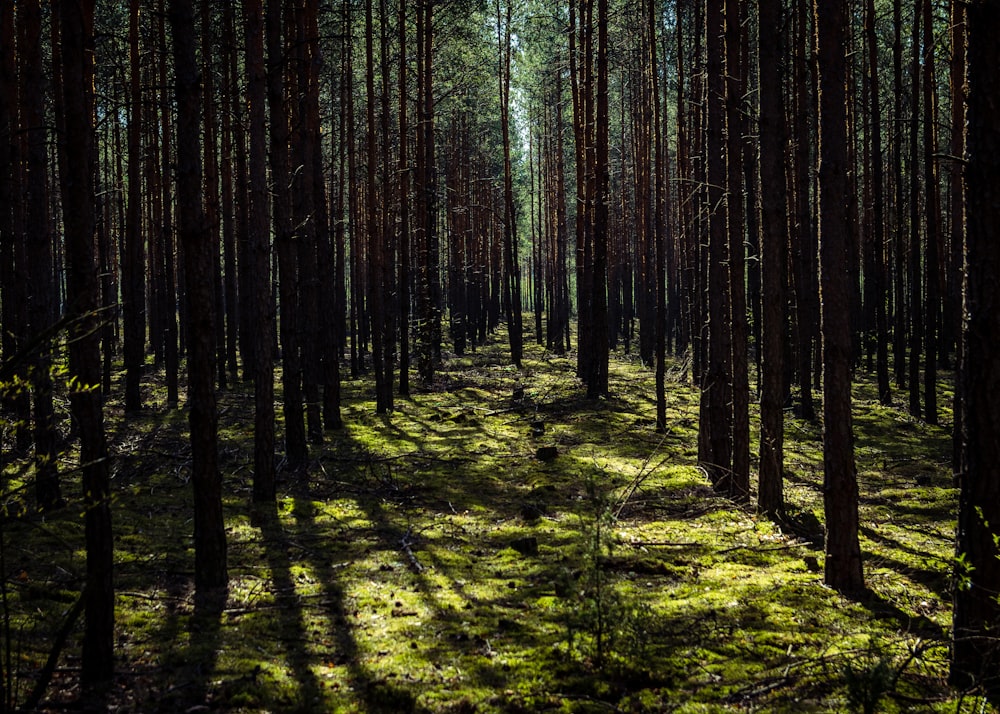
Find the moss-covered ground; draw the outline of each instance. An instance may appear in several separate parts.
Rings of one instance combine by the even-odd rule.
[[[220,394],[220,452],[225,484],[230,583],[225,605],[205,608],[194,601],[190,459],[184,411],[167,411],[154,374],[147,383],[147,413],[126,420],[112,403],[106,417],[113,461],[117,617],[117,676],[106,694],[107,710],[126,712],[233,712],[979,711],[980,700],[946,687],[956,493],[950,470],[949,412],[935,428],[878,404],[862,373],[855,394],[856,453],[861,491],[861,539],[869,593],[849,600],[823,586],[821,426],[787,415],[787,519],[777,524],[715,495],[696,465],[698,394],[679,363],[668,376],[669,430],[655,432],[653,374],[628,355],[616,354],[611,365],[611,398],[588,402],[574,374],[574,362],[529,345],[522,369],[512,368],[499,343],[463,357],[448,355],[433,387],[399,399],[391,416],[376,416],[370,378],[344,380],[344,428],[314,448],[307,473],[281,472],[276,507],[252,510],[252,390],[242,385]],[[4,645],[22,701],[84,580],[83,527],[74,453],[67,452],[63,461],[67,509],[37,515],[30,500],[30,462],[8,457],[2,534],[10,636]],[[53,712],[78,706],[79,623],[72,632],[43,705]],[[541,447],[555,447],[554,458],[538,459]]]

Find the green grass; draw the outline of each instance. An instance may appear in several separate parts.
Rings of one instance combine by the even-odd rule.
[[[971,711],[975,701],[946,688],[951,566],[956,499],[950,472],[948,427],[927,427],[894,408],[879,407],[866,380],[856,386],[855,415],[867,597],[851,601],[822,586],[821,430],[790,415],[786,419],[789,520],[780,526],[716,496],[696,466],[697,390],[676,373],[668,384],[668,434],[654,433],[653,375],[628,356],[617,355],[611,367],[611,398],[585,401],[571,361],[529,344],[521,371],[505,364],[502,344],[447,361],[432,390],[417,390],[388,416],[377,416],[368,379],[344,381],[344,428],[313,449],[307,474],[281,473],[278,502],[272,511],[251,513],[252,393],[242,386],[221,395],[220,460],[224,473],[231,581],[226,606],[211,612],[194,601],[190,469],[185,413],[167,411],[158,383],[147,386],[148,413],[126,422],[113,404],[108,415],[115,501],[118,675],[106,697],[123,711],[182,711],[201,704],[217,711],[370,712],[849,711],[858,680],[880,670],[897,675],[877,711]],[[83,578],[83,532],[73,454],[67,453],[64,489],[71,505],[58,514],[35,515],[29,494],[30,468],[23,459],[8,459],[4,537],[14,655],[24,694]],[[62,657],[46,706],[55,710],[78,697],[79,625]],[[559,449],[552,462],[534,458],[540,445]],[[535,420],[544,421],[544,435],[532,435]]]

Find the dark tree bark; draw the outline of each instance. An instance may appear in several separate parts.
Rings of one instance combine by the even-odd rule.
[[[14,248],[16,241],[14,187],[14,168],[18,163],[14,138],[16,130],[16,83],[15,10],[14,3],[3,3],[0,7],[0,307],[0,322],[4,327],[0,341],[2,345],[2,357],[6,361],[18,352],[14,332],[16,308],[24,302],[17,289],[24,282],[15,280]],[[2,408],[6,411],[13,411],[14,403],[10,394],[2,398]]]
[[[21,64],[21,131],[25,148],[23,167],[22,198],[25,214],[23,241],[27,269],[28,325],[27,340],[42,334],[55,322],[52,231],[49,208],[47,140],[43,71],[41,9],[39,0],[29,0],[20,4],[18,12],[20,34],[17,53]],[[53,401],[51,367],[52,363],[51,340],[43,340],[30,359],[30,382],[31,386],[35,472],[35,492],[38,508],[43,511],[63,506],[57,464],[57,439]]]
[[[729,248],[727,232],[727,198],[725,86],[725,27],[724,0],[706,0],[705,11],[706,20],[707,90],[707,121],[706,126],[708,226],[708,275],[706,299],[708,306],[708,351],[707,368],[703,376],[699,425],[699,462],[718,491],[726,495],[732,491],[733,427],[732,400],[732,340],[730,303]]]
[[[249,232],[247,210],[247,183],[246,148],[242,99],[237,80],[237,53],[233,3],[224,3],[222,8],[223,48],[220,94],[222,105],[220,163],[224,309],[225,319],[225,366],[231,382],[236,383],[239,379],[238,348],[243,330],[240,311],[239,279],[238,264],[243,263],[237,253],[245,248],[245,242]],[[237,240],[237,235],[241,236],[241,244]]]
[[[252,296],[248,302],[252,310],[253,339],[251,356],[254,381],[254,466],[253,501],[263,503],[274,502],[275,496],[274,438],[274,372],[271,346],[274,339],[270,292],[270,245],[266,163],[266,131],[265,120],[266,74],[264,61],[262,0],[243,0],[243,17],[245,30],[249,145],[249,257],[250,261],[248,286]]]
[[[597,37],[596,60],[596,104],[594,138],[595,173],[593,227],[592,320],[594,357],[590,372],[586,381],[588,398],[595,398],[609,394],[609,357],[608,312],[608,262],[609,230],[608,207],[610,197],[609,132],[608,84],[609,80],[608,53],[608,0],[598,0],[596,25]]]
[[[286,63],[282,29],[283,3],[276,0],[267,4],[265,23],[267,54],[267,90],[269,115],[273,229],[278,261],[279,281],[280,332],[286,459],[290,469],[296,471],[305,466],[308,456],[302,389],[302,366],[300,352],[298,302],[298,264],[292,219],[291,196],[291,174],[289,166],[289,121],[285,82]]]
[[[68,296],[67,313],[73,317],[73,338],[69,343],[70,373],[82,386],[70,393],[71,404],[79,429],[87,559],[85,596],[85,628],[81,661],[83,683],[90,685],[110,680],[114,666],[114,621],[113,542],[108,454],[104,430],[102,395],[96,387],[101,382],[101,362],[99,320],[100,290],[95,259],[95,195],[93,185],[93,149],[95,138],[93,104],[93,0],[62,0],[58,7],[62,45],[65,142],[61,144],[66,170],[61,174]]]
[[[794,149],[793,160],[793,181],[789,187],[794,193],[794,230],[791,237],[792,263],[794,274],[797,351],[796,365],[802,418],[812,421],[816,416],[813,395],[813,354],[817,350],[819,315],[816,279],[816,258],[817,252],[815,219],[811,206],[810,171],[810,147],[813,143],[810,121],[811,107],[809,85],[812,38],[808,22],[810,14],[808,0],[795,0],[795,54],[793,72],[794,115],[793,120]]]
[[[923,149],[926,223],[924,276],[925,290],[924,317],[924,348],[925,358],[924,381],[924,420],[930,424],[938,424],[937,385],[938,336],[940,312],[940,233],[938,176],[936,157],[937,152],[936,89],[934,66],[935,61],[932,0],[923,0],[923,55]]]
[[[164,278],[164,298],[167,308],[164,313],[164,363],[168,406],[175,409],[179,404],[179,332],[176,307],[177,299],[177,287],[173,211],[173,187],[170,179],[173,163],[172,145],[173,125],[170,109],[171,103],[167,98],[167,51],[165,10],[166,0],[160,0],[157,22],[158,43],[161,60],[159,64],[159,81],[161,96],[161,166],[163,199],[163,224],[159,227],[162,243],[162,254]]]
[[[920,8],[923,0],[914,0],[911,40],[911,59],[910,70],[911,90],[910,101],[909,170],[909,252],[907,264],[908,282],[909,353],[908,370],[909,413],[915,417],[921,417],[920,382],[920,362],[923,336],[922,283],[921,264],[919,187],[918,168],[920,160],[919,145],[920,81]]]
[[[195,27],[193,0],[171,0],[169,12],[173,39],[178,116],[177,123],[177,164],[178,232],[184,259],[188,319],[188,397],[192,455],[192,482],[194,489],[195,586],[200,593],[225,587],[228,581],[225,525],[222,507],[222,480],[218,465],[217,434],[218,421],[214,383],[216,360],[215,341],[214,244],[205,222],[202,200],[201,134],[200,130],[202,93],[196,56],[197,33]]]
[[[656,265],[655,270],[655,343],[656,425],[657,431],[666,433],[667,427],[666,391],[665,387],[667,328],[668,327],[666,246],[670,238],[668,229],[669,223],[666,180],[667,170],[667,152],[664,147],[660,97],[659,70],[657,59],[657,2],[650,0],[647,9],[647,27],[649,47],[649,65],[647,69],[651,76],[651,84],[653,111],[653,152],[655,159],[655,175],[653,183],[654,199],[653,221]]]
[[[501,13],[501,1],[497,0],[496,7],[498,58],[498,74],[500,101],[500,117],[503,152],[504,174],[504,298],[512,362],[517,367],[521,366],[523,346],[522,311],[520,289],[520,272],[518,263],[515,202],[514,198],[509,125],[511,53],[511,1],[505,2],[505,13]]]
[[[741,47],[745,38],[739,0],[725,0],[726,39],[726,104],[727,218],[729,249],[729,286],[732,353],[732,475],[728,493],[736,500],[743,503],[749,500],[750,470],[749,380],[747,346],[748,335],[745,276],[745,223],[742,151],[745,106],[743,100],[745,89],[740,79],[743,74],[740,67]]]
[[[140,389],[144,358],[146,315],[144,237],[142,231],[142,208],[143,192],[142,169],[142,103],[143,97],[141,81],[139,30],[140,0],[129,0],[129,112],[128,135],[128,194],[122,265],[122,311],[124,326],[123,343],[125,374],[125,412],[136,412],[142,409]]]
[[[1000,560],[995,536],[1000,519],[1000,403],[995,396],[1000,392],[1000,288],[997,278],[1000,267],[1000,241],[996,238],[1000,219],[1000,132],[996,119],[1000,114],[1000,42],[1000,4],[981,0],[968,3],[968,119],[966,179],[967,193],[967,249],[965,295],[965,350],[962,375],[964,402],[964,446],[960,482],[957,555],[966,566],[955,588],[951,676],[953,683],[960,687],[982,686],[995,704],[1000,701],[1000,649],[997,645],[996,628],[1000,618]]]
[[[871,287],[867,299],[874,303],[875,324],[876,376],[880,403],[885,406],[891,406],[891,393],[888,358],[889,333],[887,320],[885,278],[885,219],[884,176],[882,142],[882,122],[877,38],[875,25],[876,19],[874,0],[866,0],[865,11],[865,24],[868,76],[870,127],[870,158],[868,166],[872,199],[871,245],[873,274],[866,278],[866,288]]]
[[[951,90],[951,121],[952,125],[950,179],[950,236],[951,262],[949,298],[950,304],[946,312],[946,323],[954,323],[952,330],[960,329],[964,316],[962,304],[962,285],[964,278],[966,210],[963,158],[966,150],[966,41],[967,29],[965,4],[963,0],[951,0],[952,55],[950,76]],[[956,380],[953,404],[953,468],[957,473],[961,467],[961,452],[964,408],[963,403],[963,382],[961,378],[964,362],[964,341],[959,334],[956,343],[956,371],[960,377]]]
[[[892,8],[893,24],[893,119],[890,143],[893,195],[892,215],[894,228],[891,241],[893,252],[892,288],[893,298],[893,370],[896,386],[901,389],[906,387],[906,299],[904,281],[905,272],[904,265],[905,210],[903,172],[903,99],[902,0],[893,0]]]
[[[819,178],[821,312],[823,337],[824,505],[826,520],[825,583],[841,592],[856,593],[863,589],[864,583],[858,533],[858,488],[854,457],[851,409],[851,350],[848,245],[850,238],[847,177],[846,54],[848,23],[848,0],[816,0],[814,7],[817,32],[820,113]]]
[[[292,7],[293,23],[288,29],[292,50],[295,101],[292,108],[292,133],[290,141],[293,164],[296,168],[291,178],[293,219],[298,266],[298,295],[295,309],[299,327],[297,331],[302,369],[302,380],[308,440],[317,445],[323,441],[323,431],[320,386],[322,380],[320,340],[322,335],[319,312],[320,284],[318,265],[319,217],[326,212],[318,208],[315,164],[321,150],[319,124],[318,38],[311,36],[307,28],[314,25],[318,7],[315,0],[307,0]]]
[[[410,346],[410,248],[410,198],[409,129],[407,114],[408,89],[407,84],[407,0],[399,0],[398,15],[399,64],[398,69],[398,129],[399,139],[398,176],[399,227],[398,232],[399,262],[398,273],[399,307],[399,395],[409,396]]]
[[[419,0],[416,5],[417,70],[417,96],[418,118],[416,149],[416,224],[414,228],[414,240],[418,249],[417,262],[417,301],[420,324],[418,339],[418,369],[422,382],[432,384],[437,364],[440,360],[441,334],[439,259],[439,240],[436,229],[437,202],[434,117],[433,68],[434,47],[433,12],[434,3],[427,0]]]
[[[785,72],[784,33],[772,36],[773,28],[783,27],[781,0],[758,0],[759,16],[760,134],[761,209],[762,213],[761,268],[762,287],[760,445],[758,507],[761,512],[774,516],[783,512],[784,362],[786,323],[786,302],[787,224],[785,215],[787,203],[786,175],[784,162],[788,133],[786,122],[782,81]]]
[[[386,333],[385,317],[388,310],[385,300],[386,296],[384,250],[385,235],[379,218],[380,212],[377,169],[379,164],[378,145],[375,106],[376,102],[375,83],[373,0],[365,0],[365,24],[366,42],[365,46],[366,130],[367,163],[365,200],[368,243],[368,281],[372,328],[372,349],[376,396],[376,413],[384,414],[391,410],[391,372],[386,373],[386,355],[389,350],[388,343],[392,336]]]

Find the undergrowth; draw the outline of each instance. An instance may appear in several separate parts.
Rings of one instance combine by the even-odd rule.
[[[653,375],[633,358],[617,353],[611,365],[611,398],[585,401],[571,360],[529,345],[522,370],[512,368],[498,343],[462,357],[448,355],[436,383],[398,402],[392,415],[376,416],[368,377],[344,380],[344,429],[327,435],[304,473],[283,472],[274,509],[251,510],[253,389],[241,385],[220,395],[220,463],[224,471],[231,583],[225,608],[204,613],[193,598],[190,456],[184,412],[169,410],[155,373],[146,383],[146,412],[126,421],[114,403],[107,416],[113,463],[117,612],[117,676],[106,696],[111,711],[488,712],[589,711],[974,711],[979,701],[946,688],[955,494],[948,465],[949,433],[877,404],[868,381],[859,382],[854,399],[867,596],[851,601],[822,586],[822,463],[820,426],[786,415],[787,517],[778,524],[716,496],[696,465],[698,392],[676,368],[668,385],[668,430],[655,433]],[[61,463],[67,508],[40,516],[30,501],[31,461],[6,451],[3,528],[13,661],[22,698],[83,583],[83,527],[75,456],[68,447]],[[78,700],[79,628],[75,629],[43,707],[56,712]]]

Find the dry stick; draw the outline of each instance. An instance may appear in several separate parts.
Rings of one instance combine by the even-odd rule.
[[[39,677],[34,687],[22,706],[22,710],[28,711],[36,709],[47,689],[55,670],[61,652],[71,631],[84,608],[84,593],[81,593],[67,615],[62,627],[57,633],[45,664],[39,673]]]

